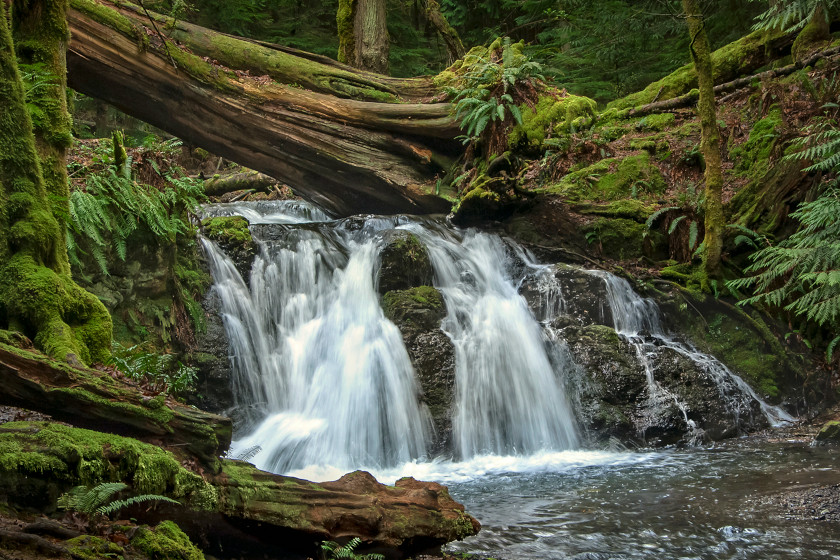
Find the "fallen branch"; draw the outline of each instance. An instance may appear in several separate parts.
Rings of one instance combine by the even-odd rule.
[[[714,91],[716,95],[733,91],[748,86],[756,80],[760,81],[785,76],[812,65],[821,59],[840,54],[840,46],[820,51],[808,58],[781,68],[766,71],[740,78],[715,86]],[[650,103],[631,110],[628,115],[632,117],[656,113],[668,112],[691,105],[698,100],[697,90],[693,90],[682,96],[663,101]]]
[[[204,184],[205,192],[208,196],[220,196],[231,192],[249,189],[256,191],[269,192],[271,188],[276,186],[280,183],[275,179],[267,175],[254,171],[248,171],[219,177],[215,177],[206,180]]]

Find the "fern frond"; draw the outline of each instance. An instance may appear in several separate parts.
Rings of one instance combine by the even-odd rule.
[[[144,494],[142,495],[134,496],[121,500],[117,500],[105,505],[100,506],[96,510],[96,514],[108,515],[126,507],[142,503],[154,501],[168,503],[178,505],[183,505],[179,502],[166,496],[149,494]]]

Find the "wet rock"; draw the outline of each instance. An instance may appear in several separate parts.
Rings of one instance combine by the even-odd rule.
[[[821,428],[815,437],[815,441],[825,443],[827,442],[840,443],[840,421],[834,420],[825,423]]]
[[[380,255],[381,265],[378,276],[378,288],[380,294],[396,290],[403,290],[414,287],[431,285],[433,277],[433,270],[426,247],[419,240],[415,235],[405,231],[395,230],[386,233],[384,245]]]
[[[257,245],[250,232],[248,220],[240,216],[229,216],[209,218],[202,221],[202,229],[205,236],[217,243],[231,260],[245,282],[249,283],[251,269],[254,258],[257,253]]]
[[[440,329],[441,323],[447,312],[443,298],[439,291],[429,285],[387,292],[382,298],[384,314],[400,329],[407,350],[423,392],[422,400],[429,409],[436,432],[433,447],[430,451],[435,456],[448,449],[451,443],[452,424],[451,419],[455,387],[455,356],[454,347],[448,336]]]
[[[196,350],[189,355],[190,364],[197,369],[196,391],[189,396],[189,402],[204,410],[215,413],[228,415],[233,412],[233,396],[230,384],[232,372],[229,357],[229,342],[220,313],[221,304],[218,294],[211,288],[200,303],[204,312],[206,329],[196,334]]]

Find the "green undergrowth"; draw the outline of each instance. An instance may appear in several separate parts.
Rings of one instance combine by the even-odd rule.
[[[596,112],[596,102],[589,98],[561,93],[555,90],[542,94],[533,108],[524,105],[520,107],[523,122],[512,129],[509,136],[509,146],[535,150],[543,149],[547,139],[575,130],[587,128],[593,123]]]
[[[644,200],[658,197],[664,192],[666,185],[661,173],[657,167],[651,163],[649,154],[644,152],[638,155],[630,156],[622,159],[612,158],[603,159],[594,164],[568,174],[557,183],[538,190],[543,193],[560,195],[569,202],[605,202],[626,199],[637,199]]]

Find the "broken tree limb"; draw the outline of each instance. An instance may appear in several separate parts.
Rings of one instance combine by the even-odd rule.
[[[215,177],[205,180],[204,184],[205,194],[216,197],[232,192],[236,191],[249,189],[255,191],[268,192],[280,183],[275,179],[257,171],[245,171],[247,172],[235,173],[230,175]]]
[[[424,213],[449,211],[450,203],[434,194],[434,178],[443,170],[440,164],[460,155],[464,147],[454,138],[460,133],[447,103],[399,103],[364,101],[349,98],[411,99],[430,84],[429,79],[407,80],[392,79],[365,72],[355,72],[340,64],[321,64],[316,57],[297,57],[285,49],[274,49],[180,22],[175,27],[159,26],[179,67],[173,69],[158,38],[128,2],[117,7],[106,1],[72,0],[68,18],[73,37],[68,52],[69,82],[74,89],[99,98],[190,143],[283,181],[298,193],[341,216],[359,212]]]
[[[840,46],[819,51],[803,60],[780,68],[774,69],[743,77],[715,86],[714,93],[718,95],[731,92],[750,85],[755,81],[761,81],[788,75],[814,64],[821,59],[840,54]],[[630,111],[628,116],[643,116],[649,114],[667,112],[688,106],[696,102],[698,98],[697,91],[692,91],[687,94],[668,100],[647,104]]]

